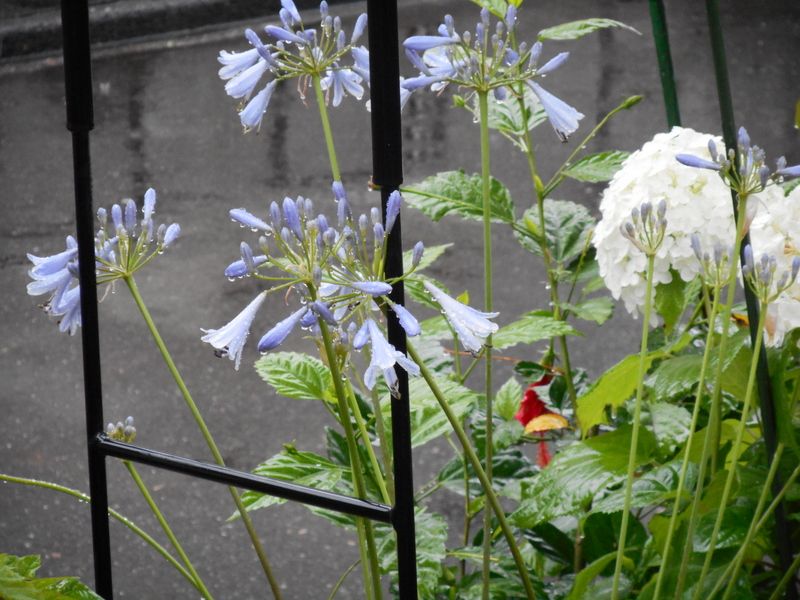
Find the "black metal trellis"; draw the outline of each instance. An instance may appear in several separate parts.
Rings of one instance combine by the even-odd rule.
[[[706,9],[724,143],[727,148],[738,152],[735,121],[718,0],[705,0]],[[650,0],[649,6],[667,118],[669,127],[681,124],[663,0]],[[778,438],[775,408],[766,350],[762,341],[757,368],[757,383],[763,426],[763,431],[768,461],[770,465],[774,459]],[[793,560],[792,531],[786,515],[785,504],[781,501],[775,509],[775,541],[782,570],[789,571]],[[755,344],[759,319],[759,309],[758,302],[750,286],[744,286],[745,298],[750,329],[751,342]],[[783,486],[781,474],[777,471],[772,484],[773,495],[777,495]],[[797,586],[791,584],[786,587],[786,599],[798,600]],[[746,234],[741,247],[741,264],[744,264],[744,246],[749,243],[749,234]],[[735,215],[737,208],[736,194],[732,192],[733,209]]]
[[[109,439],[104,432],[94,247],[94,223],[89,135],[93,127],[93,104],[88,5],[87,0],[61,0],[67,127],[72,136],[76,217],[81,295],[83,364],[93,550],[96,592],[107,600],[113,597],[106,467],[106,456],[134,461],[200,478],[391,524],[396,531],[400,597],[404,600],[417,599],[412,460],[407,374],[397,368],[400,396],[392,401],[393,464],[396,490],[395,506],[390,506],[297,485]],[[368,0],[372,119],[373,182],[380,187],[384,215],[389,194],[400,186],[402,178],[397,11],[397,0]],[[402,246],[399,216],[388,238],[386,276],[396,277],[402,274]],[[406,351],[405,333],[391,310],[388,315],[388,340],[400,351]],[[403,305],[404,293],[402,284],[394,284],[391,299]]]

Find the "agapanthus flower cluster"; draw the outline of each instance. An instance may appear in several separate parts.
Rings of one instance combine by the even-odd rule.
[[[238,370],[246,340],[257,312],[269,294],[280,290],[292,292],[285,297],[296,296],[299,306],[260,338],[258,348],[261,353],[277,348],[298,326],[314,334],[319,333],[320,322],[325,322],[339,348],[361,347],[369,340],[372,350],[371,363],[364,378],[371,389],[378,374],[384,374],[391,389],[395,381],[392,369],[396,362],[412,374],[418,373],[416,366],[394,349],[385,339],[372,315],[379,303],[392,307],[409,337],[420,333],[419,323],[405,308],[392,304],[388,298],[393,286],[383,276],[387,237],[400,211],[401,197],[397,191],[389,199],[385,223],[378,208],[357,217],[353,215],[343,185],[335,181],[332,191],[338,205],[335,223],[321,213],[315,213],[313,202],[307,198],[285,198],[282,203],[272,202],[264,220],[243,209],[230,210],[230,217],[241,225],[261,234],[256,252],[245,242],[240,243],[241,258],[230,264],[224,272],[229,279],[252,277],[268,283],[272,286],[259,293],[251,303],[229,323],[221,328],[207,330],[202,339],[232,360]],[[415,266],[421,260],[423,247],[418,243],[415,253]]]
[[[108,437],[114,440],[129,443],[133,443],[135,440],[137,432],[134,423],[134,419],[132,416],[128,416],[124,422],[117,422],[115,425],[112,421],[107,424],[105,432]]]
[[[716,169],[687,167],[676,160],[676,155],[702,156],[708,153],[710,138],[715,148],[722,148],[722,139],[688,129],[676,127],[671,132],[658,134],[627,159],[604,192],[600,207],[602,217],[595,230],[593,240],[602,277],[614,297],[622,300],[627,310],[635,316],[644,305],[646,256],[639,252],[631,252],[631,245],[619,229],[630,217],[630,211],[646,199],[654,203],[665,200],[669,217],[663,241],[656,254],[654,265],[654,284],[671,282],[674,273],[687,282],[706,272],[701,252],[699,261],[695,248],[709,249],[712,262],[716,253],[722,258],[736,240],[730,189]],[[790,271],[793,257],[800,254],[796,244],[800,236],[800,188],[786,195],[780,186],[771,184],[779,177],[786,177],[792,173],[774,171],[767,181],[767,185],[755,191],[747,202],[745,218],[753,247],[776,257],[779,269]],[[800,285],[796,282],[771,305],[767,341],[771,345],[780,345],[786,332],[800,325]],[[693,247],[692,233],[697,237]],[[751,178],[748,187],[756,184]],[[653,325],[658,322],[654,314]]]
[[[153,217],[156,201],[156,192],[151,187],[145,194],[140,218],[136,203],[133,199],[126,200],[121,204],[114,204],[109,214],[105,208],[98,209],[97,218],[100,226],[95,235],[96,276],[98,285],[113,283],[119,279],[133,274],[172,244],[180,234],[180,226],[175,223],[168,226],[162,224],[156,227]],[[78,246],[74,236],[66,236],[66,250],[56,254],[43,257],[27,255],[33,266],[28,272],[33,281],[27,285],[27,294],[35,296],[49,294],[49,298],[43,307],[46,313],[59,319],[59,330],[73,335],[81,324],[80,293],[78,266]]]
[[[293,0],[281,0],[280,25],[267,25],[263,30],[272,41],[265,44],[253,29],[245,29],[245,36],[253,48],[242,52],[221,51],[217,60],[223,65],[219,72],[220,79],[226,80],[225,89],[229,96],[241,100],[240,119],[245,130],[258,129],[278,82],[290,79],[298,79],[298,91],[303,98],[313,78],[319,78],[322,89],[331,97],[332,106],[338,106],[346,94],[360,100],[365,92],[362,84],[369,81],[368,51],[359,42],[366,28],[367,14],[360,14],[349,37],[342,28],[341,18],[330,16],[327,1],[320,2],[320,22],[318,28],[306,28]],[[266,78],[267,84],[254,95],[255,90]],[[344,64],[352,58],[353,64]]]
[[[707,146],[710,160],[694,154],[678,153],[675,158],[682,164],[686,166],[717,171],[729,187],[738,193],[740,197],[747,196],[763,191],[769,183],[800,176],[800,165],[788,167],[785,157],[781,156],[776,162],[776,166],[774,171],[767,166],[765,151],[752,143],[749,135],[744,127],[740,127],[737,137],[737,150],[729,149],[727,153],[718,151],[716,141],[709,137]]]
[[[754,260],[753,247],[749,244],[744,247],[744,263],[742,267],[742,272],[757,297],[763,304],[770,304],[776,300],[794,284],[800,271],[800,256],[793,256],[790,270],[782,270],[779,277],[775,277],[778,273],[778,261],[776,256],[764,252],[758,261]]]
[[[704,250],[698,233],[693,233],[690,238],[691,246],[701,266],[701,276],[705,284],[713,289],[719,290],[726,285],[734,274],[732,270],[735,264],[734,255],[735,249],[732,243],[726,246],[720,243],[715,244],[711,252]]]
[[[425,87],[437,92],[452,84],[464,89],[485,93],[492,92],[498,101],[504,101],[510,96],[519,94],[519,85],[528,86],[539,100],[559,138],[564,141],[575,131],[584,115],[543,88],[539,82],[566,62],[570,53],[562,52],[540,65],[543,44],[538,41],[529,47],[525,42],[515,45],[517,14],[516,6],[510,5],[504,19],[497,21],[492,27],[489,10],[482,9],[474,31],[456,32],[453,16],[447,14],[436,35],[418,35],[407,38],[403,43],[406,55],[412,64],[419,72],[419,76],[403,80],[402,87],[410,91]]]
[[[663,242],[667,227],[666,212],[666,201],[662,198],[654,211],[651,202],[645,202],[639,207],[634,207],[631,211],[631,220],[624,223],[620,226],[620,233],[639,250],[647,256],[654,256]]]

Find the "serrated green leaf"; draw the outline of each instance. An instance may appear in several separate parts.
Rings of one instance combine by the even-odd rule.
[[[512,376],[497,392],[494,399],[494,409],[497,415],[508,422],[513,419],[515,414],[519,408],[523,392],[521,385]]]
[[[420,446],[450,430],[450,424],[429,387],[421,377],[412,377],[409,381],[410,414],[411,428],[411,441],[412,447]],[[450,407],[458,417],[462,418],[471,412],[477,404],[479,396],[471,390],[439,375],[434,375],[436,381],[444,395],[448,400]],[[391,430],[391,398],[385,396],[380,404],[387,430]]]
[[[482,180],[479,174],[468,175],[462,171],[449,171],[438,173],[416,184],[403,188],[403,196],[407,202],[420,210],[435,222],[451,212],[463,217],[478,220],[483,218]],[[498,222],[512,223],[515,219],[513,202],[509,190],[500,182],[492,177],[490,189],[490,204],[492,220]]]
[[[415,510],[415,528],[417,579],[418,590],[421,598],[433,598],[446,556],[447,523],[442,516],[428,511],[418,506]],[[389,574],[392,581],[396,584],[398,578],[396,536],[393,528],[389,525],[381,523],[375,525],[375,535],[376,549],[381,573]]]
[[[255,363],[256,370],[261,377],[274,388],[277,393],[288,398],[304,400],[317,400],[334,401],[332,377],[328,368],[319,360],[305,354],[290,352],[267,353]]]
[[[447,249],[454,245],[450,243],[426,247],[416,271],[420,271],[430,266],[444,254]],[[406,273],[412,270],[412,263],[413,249],[403,252],[403,268]]]
[[[586,247],[587,237],[596,222],[587,208],[572,201],[551,199],[547,198],[543,205],[547,245],[553,259],[563,267],[582,252]],[[540,220],[536,208],[528,208],[514,230],[514,235],[525,249],[537,255],[541,255],[540,241]]]
[[[35,574],[40,565],[40,557],[33,555],[21,557],[0,553],[0,598],[7,600],[103,600],[75,577],[60,577],[36,578]]]
[[[596,496],[601,495],[607,488],[624,480],[626,476],[629,450],[631,442],[631,426],[626,424],[615,430],[580,442],[576,442],[561,450],[547,467],[530,480],[529,485],[523,487],[521,504],[511,517],[514,523],[521,527],[529,528],[558,517],[572,515],[582,511]],[[655,438],[649,430],[642,428],[637,446],[636,466],[649,462],[655,448]]]
[[[600,182],[610,181],[618,170],[622,167],[622,163],[630,156],[630,152],[620,151],[608,151],[586,155],[565,169],[563,173],[567,176],[578,181],[595,183]]]
[[[575,304],[565,303],[561,304],[562,309],[568,310],[577,317],[584,320],[593,321],[600,326],[612,316],[615,306],[614,300],[607,296],[599,296],[601,297],[590,298]]]
[[[607,422],[605,411],[607,406],[614,408],[620,406],[631,397],[636,389],[639,365],[639,354],[628,356],[605,372],[591,387],[588,392],[577,399],[577,417],[584,434],[596,425]],[[660,352],[652,352],[645,356],[645,373],[655,359],[664,355]]]
[[[527,381],[530,382],[538,381],[550,370],[537,363],[530,361],[519,361],[514,367],[514,371]]]
[[[733,548],[738,548],[743,542],[754,514],[755,503],[746,498],[737,498],[735,502],[725,510],[714,549]],[[694,552],[708,552],[709,544],[717,516],[717,510],[711,510],[700,517],[692,540]]]
[[[635,33],[641,35],[639,31],[634,28],[616,20],[601,18],[589,18],[565,23],[539,31],[538,40],[557,40],[561,41],[578,39],[595,31],[606,28],[621,28]]]
[[[493,346],[498,349],[504,349],[522,343],[530,344],[539,341],[563,335],[580,335],[577,331],[565,321],[558,320],[549,315],[534,311],[507,325],[500,328],[492,337]]]
[[[349,470],[339,464],[334,463],[323,457],[311,452],[299,451],[293,446],[287,444],[281,452],[258,465],[252,472],[257,475],[290,482],[319,490],[330,491],[336,489],[337,485],[345,476],[349,478]],[[253,491],[243,491],[241,498],[248,512],[285,503],[284,499]],[[239,513],[235,512],[228,520],[239,518]]]
[[[662,402],[655,402],[647,405],[642,415],[642,424],[650,428],[656,437],[659,453],[666,457],[671,455],[688,439],[691,423],[691,415],[689,411],[681,406]]]
[[[635,480],[632,486],[631,509],[643,508],[675,500],[682,460],[675,460],[646,473]],[[592,512],[610,513],[624,510],[624,488],[619,488],[592,505]],[[682,496],[687,502],[692,496],[690,492],[693,488],[697,475],[697,470],[694,463],[689,463]]]

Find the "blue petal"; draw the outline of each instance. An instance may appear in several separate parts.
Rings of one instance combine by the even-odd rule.
[[[304,306],[293,313],[288,317],[278,323],[262,337],[258,344],[258,350],[263,353],[273,349],[283,342],[293,330],[300,320],[308,311],[308,307]]]
[[[422,331],[419,323],[415,317],[404,307],[401,305],[393,303],[391,306],[398,318],[399,322],[409,337],[413,337],[417,335]]]
[[[360,281],[358,282],[350,282],[348,285],[358,290],[373,296],[380,296],[385,295],[391,292],[392,286],[388,283],[377,281]]]
[[[228,212],[231,219],[246,227],[268,231],[273,230],[264,221],[253,215],[250,212],[243,208],[239,208],[237,209],[232,209]]]
[[[387,202],[386,213],[386,219],[385,232],[390,233],[397,218],[400,212],[402,198],[399,192],[396,190],[391,193]]]
[[[554,71],[564,64],[569,57],[569,52],[562,52],[557,55],[553,58],[549,60],[546,64],[536,70],[538,75],[545,75],[550,73]]]
[[[418,52],[422,52],[432,48],[455,43],[457,41],[455,38],[440,36],[431,36],[422,35],[418,36],[412,36],[403,41],[404,48],[410,49]]]
[[[249,333],[250,328],[258,310],[266,297],[266,293],[262,292],[231,321],[220,329],[203,330],[206,334],[200,339],[204,342],[208,343],[218,350],[224,350],[229,359],[235,362],[235,370],[239,368],[243,348]]]
[[[534,82],[528,82],[531,88],[539,99],[552,126],[561,140],[564,141],[579,127],[579,120],[585,116],[568,104],[545,90],[541,86]]]
[[[682,164],[690,167],[707,169],[719,171],[722,166],[716,163],[693,155],[685,154],[676,154],[676,160]]]

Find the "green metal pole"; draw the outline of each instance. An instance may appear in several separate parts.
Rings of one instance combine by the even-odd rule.
[[[737,150],[736,130],[723,35],[719,11],[718,0],[706,0],[706,6],[721,118],[724,142],[727,148]],[[757,381],[765,443],[770,464],[773,459],[777,444],[777,433],[776,418],[766,353],[762,345],[757,368]],[[782,569],[786,572],[791,568],[793,555],[790,526],[786,518],[785,506],[782,502],[775,510],[775,540],[779,555]],[[749,286],[745,285],[745,297],[750,327],[751,341],[755,343],[759,318],[758,302]],[[787,587],[786,598],[790,600],[798,600],[796,585],[792,584]],[[778,473],[772,483],[773,494],[778,494],[783,484]],[[749,240],[746,235],[742,245],[742,251]],[[736,211],[735,194],[734,197],[734,212]]]
[[[649,0],[649,8],[662,88],[668,126],[672,128],[681,124],[678,100],[670,48],[666,18],[663,0]]]

